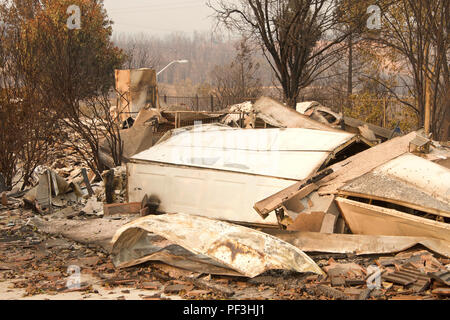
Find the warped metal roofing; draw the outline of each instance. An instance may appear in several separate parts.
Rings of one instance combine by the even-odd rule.
[[[247,277],[254,277],[269,270],[290,270],[298,272],[311,272],[321,275],[325,274],[316,263],[298,248],[275,237],[259,231],[241,226],[197,216],[178,213],[144,217],[127,224],[118,230],[112,240],[113,246],[113,263],[119,267],[126,267],[157,259],[151,256],[162,252],[160,245],[173,248],[173,244],[183,247],[191,253],[198,255],[189,259],[184,268],[192,261],[197,262],[197,272],[205,272],[203,265],[230,268]],[[163,237],[166,241],[149,242],[149,234],[155,234]],[[182,259],[171,259],[176,262]],[[165,261],[169,255],[165,254]],[[187,253],[182,253],[184,258]]]
[[[448,217],[450,217],[450,171],[449,169],[412,154],[405,154],[352,181],[340,190],[342,194],[355,195],[398,203],[404,206]]]

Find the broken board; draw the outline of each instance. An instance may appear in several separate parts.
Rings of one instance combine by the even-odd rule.
[[[342,198],[336,198],[337,203],[343,216],[353,234],[373,235],[402,236],[427,237],[441,239],[446,241],[450,241],[450,224],[438,222],[416,216],[398,211]]]

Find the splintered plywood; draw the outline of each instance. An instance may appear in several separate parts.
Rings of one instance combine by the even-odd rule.
[[[269,214],[269,213],[283,205],[283,203],[289,201],[293,199],[303,199],[314,191],[319,187],[315,184],[310,184],[300,189],[299,188],[307,181],[305,180],[301,181],[268,197],[263,200],[256,202],[254,206],[255,211],[265,219]]]
[[[287,229],[294,231],[314,232],[333,233],[334,231],[337,218],[340,214],[334,202],[334,196],[326,196],[322,197],[317,194],[317,192],[313,192],[312,194],[303,199],[294,198],[282,204],[286,212],[293,212],[296,217],[294,221]],[[290,215],[292,218],[292,213]]]
[[[394,210],[366,204],[342,198],[337,198],[336,201],[344,218],[351,230],[353,234],[372,235],[400,236],[427,237],[450,241],[450,224],[433,221],[429,219],[419,217],[409,214]]]
[[[104,204],[103,207],[104,216],[109,216],[121,214],[128,214],[132,215],[135,214],[139,214],[141,209],[141,203],[139,202],[135,202],[134,203],[130,203],[108,204]]]
[[[338,190],[344,186],[349,182],[369,172],[383,164],[396,158],[408,152],[409,148],[409,143],[417,136],[414,132],[401,137],[398,137],[353,156],[341,162],[330,167],[336,172],[322,180],[319,195],[336,194]]]
[[[292,224],[287,227],[287,230],[292,231],[315,232],[320,232],[323,222],[326,213],[320,212],[316,212],[312,213],[304,214],[306,213],[300,213],[297,218]]]

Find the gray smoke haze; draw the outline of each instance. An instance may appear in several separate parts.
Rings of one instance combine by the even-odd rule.
[[[191,33],[194,31],[205,31],[210,30],[214,22],[209,16],[213,13],[211,9],[206,6],[206,0],[108,0],[104,0],[104,5],[107,10],[109,16],[114,22],[114,33],[149,33],[157,35],[163,35],[175,32],[182,32]]]

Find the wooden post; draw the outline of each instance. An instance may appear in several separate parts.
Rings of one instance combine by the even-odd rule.
[[[105,187],[106,203],[108,204],[112,204],[114,201],[114,169],[112,169],[106,173],[105,178]]]
[[[0,192],[7,191],[6,183],[4,178],[1,172],[0,175]]]
[[[426,82],[425,109],[425,115],[424,124],[426,136],[430,133],[431,129],[431,87],[430,80],[428,76],[428,71],[426,74]]]
[[[49,209],[49,213],[52,214],[53,214],[52,199],[52,183],[50,170],[47,170],[48,186],[48,191]]]
[[[160,99],[158,87],[156,85],[155,89],[156,101],[156,107],[159,111],[160,109]]]
[[[348,41],[349,52],[348,59],[348,64],[347,85],[347,106],[350,110],[351,106],[351,99],[353,87],[353,50],[352,35],[350,34]],[[343,113],[343,110],[340,111]]]
[[[7,206],[8,204],[8,200],[6,192],[3,192],[1,195],[1,203],[3,206]]]
[[[210,96],[210,100],[211,112],[215,111],[214,110],[214,99],[213,95]]]
[[[86,169],[84,168],[82,168],[82,174],[84,182],[90,197],[92,197],[94,194],[94,192],[89,181]]]
[[[387,112],[387,98],[384,98],[384,103],[383,105],[384,109],[383,113],[384,111],[383,120],[383,128],[386,128]]]
[[[429,43],[427,43],[425,49],[425,53],[424,58],[426,65],[424,65],[425,83],[425,100],[424,121],[424,127],[425,133],[427,136],[430,132],[431,126],[431,85],[429,77],[427,61],[428,61],[427,56],[428,58],[429,50]]]
[[[175,112],[175,129],[179,128],[178,127],[178,112]]]
[[[197,93],[196,98],[196,106],[198,112],[199,109],[199,97]]]

